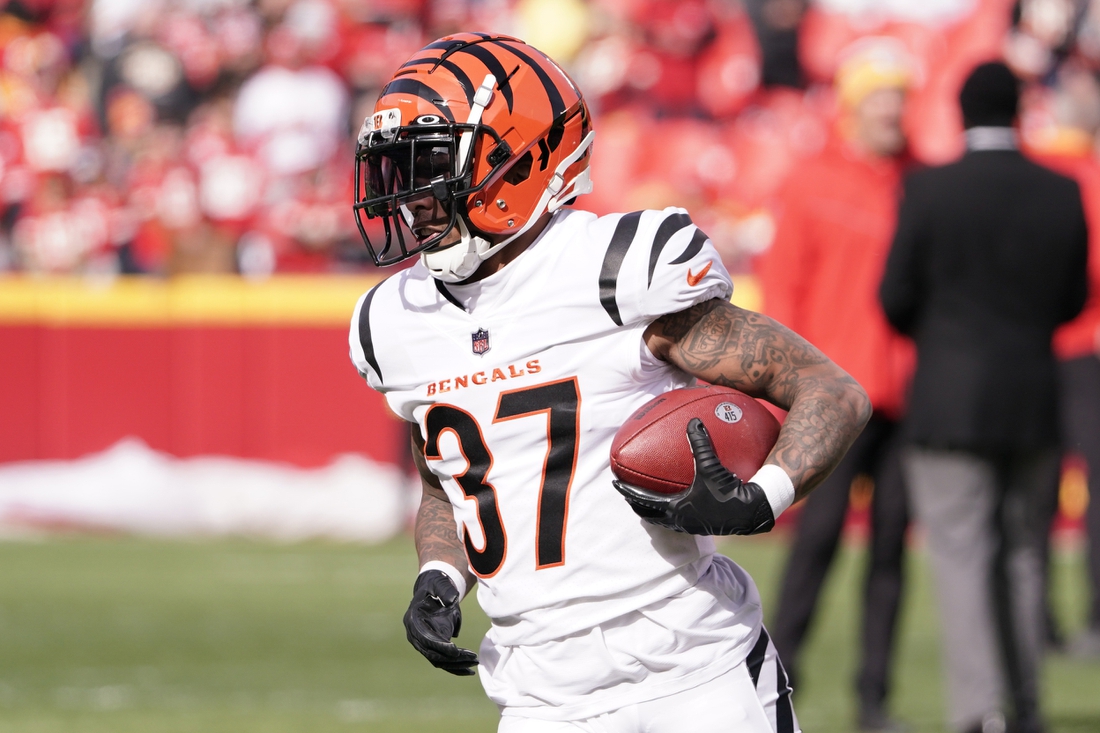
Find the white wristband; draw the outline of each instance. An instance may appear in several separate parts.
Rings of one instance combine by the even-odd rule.
[[[418,573],[423,573],[429,570],[438,570],[444,573],[452,580],[458,591],[460,600],[465,597],[467,589],[467,584],[463,575],[458,569],[446,562],[433,560],[425,563],[420,569]]]
[[[773,464],[765,464],[749,481],[760,486],[767,497],[773,513],[773,517],[777,520],[781,513],[793,504],[795,497],[795,491],[792,480],[781,467]]]

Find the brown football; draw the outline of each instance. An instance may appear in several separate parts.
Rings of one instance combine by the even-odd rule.
[[[780,427],[779,423],[769,410],[750,396],[730,388],[706,385],[670,391],[651,400],[636,411],[615,434],[610,453],[612,471],[619,480],[635,486],[663,493],[677,493],[689,487],[694,477],[694,463],[686,433],[687,424],[693,416],[700,418],[708,430],[718,456],[726,468],[747,480],[759,470],[776,442]]]

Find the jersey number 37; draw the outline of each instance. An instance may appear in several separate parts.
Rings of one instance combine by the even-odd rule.
[[[539,492],[536,537],[536,565],[538,569],[563,565],[565,560],[565,530],[570,490],[577,462],[580,397],[576,377],[500,393],[493,422],[544,416],[548,439]],[[463,540],[471,568],[480,577],[491,577],[501,568],[507,552],[507,535],[500,516],[496,491],[488,479],[493,463],[493,456],[476,419],[468,412],[452,405],[438,403],[429,408],[425,418],[426,434],[425,459],[442,460],[438,439],[448,431],[456,436],[468,467],[463,473],[453,477],[467,498],[476,500],[478,520],[484,537],[482,549],[475,548],[468,531],[463,533]]]

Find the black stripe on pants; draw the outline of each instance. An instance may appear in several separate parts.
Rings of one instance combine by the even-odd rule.
[[[791,689],[788,685],[788,680],[781,661],[777,652],[774,659],[776,671],[776,688],[778,697],[775,704],[777,733],[794,733],[794,721],[793,706],[791,700]],[[760,635],[757,642],[746,658],[746,662],[754,687],[758,687],[761,668],[765,659],[770,639],[766,630],[762,626]]]

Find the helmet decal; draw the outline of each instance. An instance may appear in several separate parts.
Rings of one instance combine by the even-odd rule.
[[[393,139],[401,125],[401,114],[399,109],[384,109],[376,112],[365,119],[357,137],[359,144],[363,144],[369,133],[379,131],[385,139]]]

